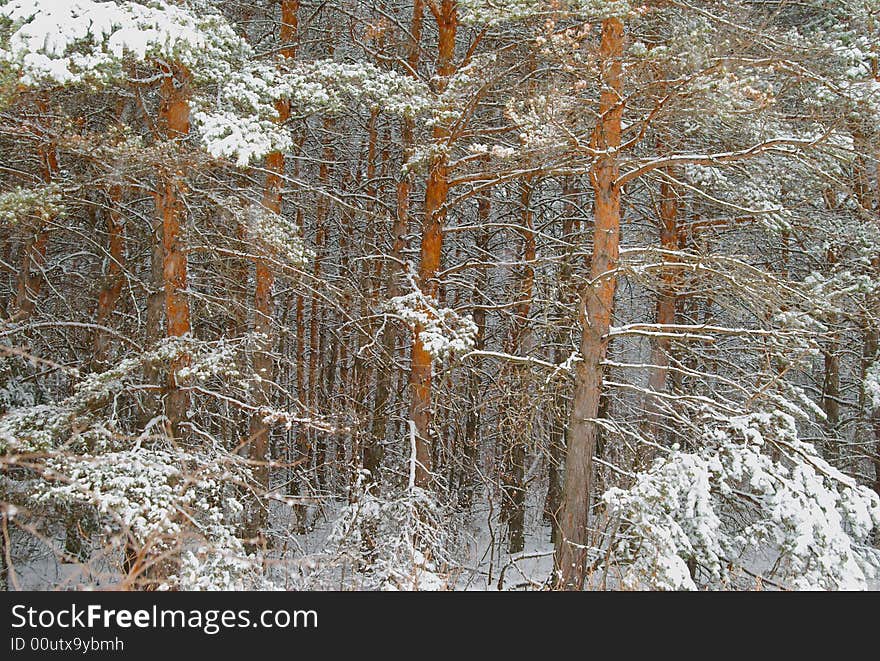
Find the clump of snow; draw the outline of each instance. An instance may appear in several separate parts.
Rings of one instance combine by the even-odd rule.
[[[86,79],[114,75],[118,70],[118,63],[126,52],[142,60],[149,55],[175,57],[182,49],[203,47],[208,38],[196,19],[184,9],[161,1],[145,4],[134,2],[97,2],[90,0],[71,0],[65,3],[46,0],[12,0],[0,8],[0,14],[11,20],[16,27],[11,37],[8,57],[22,64],[24,84],[36,84],[47,79],[60,84],[68,84]]]
[[[410,293],[392,298],[386,304],[385,308],[388,313],[395,315],[417,331],[424,348],[436,361],[443,361],[467,352],[473,348],[478,334],[478,328],[471,317],[462,315],[450,308],[442,307],[433,299],[427,296],[414,285],[415,289]]]
[[[18,186],[7,192],[0,193],[0,222],[15,225],[29,218],[35,218],[44,222],[63,215],[64,207],[60,186],[49,184],[36,188],[25,188]]]
[[[292,145],[291,137],[286,133],[279,131],[277,125],[269,119],[251,116],[244,116],[240,114],[222,110],[193,112],[192,118],[195,126],[200,132],[205,149],[212,157],[233,159],[239,167],[243,167],[273,151],[287,151]]]

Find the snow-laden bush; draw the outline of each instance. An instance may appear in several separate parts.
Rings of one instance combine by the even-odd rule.
[[[35,502],[48,507],[65,507],[79,503],[90,506],[100,518],[107,541],[125,537],[128,545],[145,551],[143,561],[146,565],[181,553],[176,573],[163,578],[160,588],[203,590],[253,589],[266,586],[260,574],[258,559],[248,553],[234,532],[243,508],[230,486],[249,477],[247,467],[240,461],[216,448],[211,453],[191,453],[181,449],[136,448],[93,455],[59,455],[48,458],[42,471],[43,480],[36,484]]]
[[[163,587],[173,586],[180,590],[189,591],[232,591],[275,590],[279,588],[263,574],[260,564],[256,558],[246,553],[239,540],[231,536],[225,538],[226,544],[218,544],[216,540],[212,544],[200,545],[197,549],[185,551],[181,559],[178,573],[171,576]]]
[[[603,495],[611,516],[618,520],[619,528],[612,539],[606,570],[627,588],[674,589],[726,588],[737,578],[751,572],[793,589],[866,589],[870,580],[880,576],[880,550],[871,547],[872,531],[880,526],[880,497],[822,460],[812,445],[798,440],[793,417],[779,411],[736,416],[707,431],[700,451],[689,453],[675,449],[656,461],[650,469],[638,475],[630,489],[612,488]],[[762,552],[771,556],[770,568],[755,565]]]
[[[112,517],[141,544],[152,540],[161,545],[161,540],[174,537],[180,532],[182,520],[177,509],[191,503],[193,492],[188,490],[175,453],[145,448],[103,453],[97,456],[83,455],[50,457],[45,464],[43,475],[47,481],[38,486],[37,500],[54,505],[72,502],[90,503],[102,514]]]
[[[91,542],[139,556],[138,562],[159,588],[202,589],[251,589],[271,587],[265,580],[259,558],[248,552],[235,534],[243,513],[241,486],[254,483],[251,470],[244,459],[229,452],[223,442],[203,435],[197,449],[182,447],[167,440],[162,433],[164,416],[158,415],[143,428],[130,432],[118,421],[119,400],[131,395],[131,389],[140,385],[144,366],[167,366],[185,354],[189,361],[176,372],[177,382],[192,385],[235,382],[241,379],[236,362],[237,343],[227,341],[203,342],[188,336],[161,341],[153,350],[122,360],[105,371],[86,374],[76,381],[69,396],[52,403],[15,408],[0,418],[0,458],[28,469],[27,510],[78,512],[99,523],[90,529]]]
[[[328,541],[329,554],[338,562],[351,565],[354,573],[350,580],[360,589],[405,590],[442,590],[448,587],[448,567],[451,562],[451,550],[453,539],[447,524],[447,514],[432,494],[424,489],[412,486],[400,492],[387,495],[375,494],[375,486],[362,479],[356,489],[356,498],[339,512]]]
[[[462,315],[450,308],[441,307],[436,300],[424,294],[413,282],[414,290],[410,293],[392,298],[386,304],[386,310],[399,318],[412,328],[420,327],[419,336],[423,346],[435,361],[441,362],[466,352],[473,348],[477,337],[478,329],[470,316]]]
[[[188,548],[182,553],[177,571],[166,581],[165,586],[188,591],[227,591],[276,590],[280,587],[272,581],[263,568],[260,556],[246,550],[241,540],[234,535],[233,526],[236,520],[234,515],[230,517],[227,509],[225,515],[205,524],[201,529],[201,534],[193,548]],[[239,502],[230,503],[228,498],[227,504],[234,504],[234,510],[241,513],[242,507]]]

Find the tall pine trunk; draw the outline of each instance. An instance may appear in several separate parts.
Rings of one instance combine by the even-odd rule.
[[[515,363],[510,369],[514,390],[508,408],[514,415],[510,416],[516,426],[503,435],[502,472],[503,499],[501,513],[508,526],[509,551],[514,554],[523,550],[525,538],[525,521],[526,491],[524,482],[525,472],[527,432],[531,425],[522,425],[522,415],[528,411],[520,399],[523,392],[527,392],[527,366]],[[521,235],[523,240],[522,269],[517,288],[517,298],[506,351],[515,355],[524,355],[533,295],[534,279],[534,261],[536,257],[536,246],[531,199],[534,184],[528,179],[522,184],[521,197]]]
[[[595,225],[590,280],[582,293],[580,354],[582,359],[575,367],[575,387],[568,429],[565,475],[559,520],[560,534],[556,545],[555,566],[558,576],[558,587],[568,590],[581,590],[584,584],[586,569],[587,525],[592,482],[592,461],[598,434],[597,420],[602,392],[602,363],[606,355],[616,284],[615,270],[618,262],[621,208],[618,182],[619,167],[616,150],[621,145],[622,99],[622,67],[620,59],[623,51],[624,29],[620,18],[608,18],[603,21],[599,57],[601,72],[600,114],[591,145],[598,154],[590,173],[595,203]]]
[[[124,282],[125,248],[124,228],[120,206],[123,188],[117,184],[111,187],[108,193],[108,206],[105,212],[107,222],[108,242],[108,263],[105,283],[99,295],[96,316],[97,326],[107,326],[119,300]],[[93,360],[94,364],[100,366],[105,364],[109,347],[109,335],[99,328],[95,331]]]
[[[663,264],[660,275],[660,281],[656,306],[656,323],[661,326],[674,324],[678,305],[676,263],[679,259],[675,254],[680,249],[679,242],[678,214],[679,210],[678,195],[673,183],[664,178],[660,186],[660,198],[658,207],[660,226],[661,260]],[[666,392],[671,342],[669,337],[661,336],[652,340],[649,380],[649,390],[659,395]],[[646,419],[649,435],[659,442],[663,437],[663,417],[660,411],[660,398],[649,394],[646,398]],[[666,169],[665,176],[671,179],[673,175],[672,169]]]
[[[449,187],[447,157],[441,148],[433,160],[427,182],[422,230],[418,276],[418,283],[424,295],[430,298],[437,298],[438,288],[436,276],[440,269],[447,196]],[[415,428],[415,454],[416,464],[415,485],[422,487],[429,485],[432,465],[431,419],[432,409],[432,358],[422,342],[421,335],[424,329],[417,324],[414,333],[410,379],[411,399],[410,418]],[[438,85],[441,92],[455,68],[453,63],[457,25],[457,3],[453,0],[442,0],[439,7],[429,4],[437,22],[439,34],[437,67]],[[448,127],[438,122],[433,131],[433,142],[444,147],[450,136]]]
[[[383,359],[377,367],[377,372],[372,429],[369,441],[364,448],[363,467],[370,472],[373,481],[378,482],[380,478],[379,470],[384,453],[382,443],[386,438],[391,398],[392,366],[398,343],[398,332],[392,324],[385,324],[381,341]],[[389,266],[387,273],[387,294],[389,298],[399,295],[398,278],[409,225],[409,210],[412,179],[410,174],[404,172],[396,184],[396,207],[395,216],[391,230],[392,242]],[[423,19],[423,0],[414,0],[406,62],[409,75],[417,77]],[[413,141],[414,121],[406,116],[402,121],[401,132],[402,156],[405,163],[413,154]]]
[[[562,494],[562,469],[564,464],[565,446],[565,431],[568,414],[568,399],[560,386],[554,398],[554,405],[549,429],[547,458],[548,470],[548,486],[543,509],[543,520],[551,525],[551,541],[555,542],[558,535],[558,516]],[[580,213],[578,205],[573,201],[579,192],[571,178],[566,178],[562,185],[562,197],[565,202],[565,213],[562,223],[562,237],[566,244],[566,254],[560,266],[558,281],[558,303],[560,309],[576,309],[576,292],[572,283],[575,257],[580,244],[580,221],[576,219]],[[554,338],[555,347],[554,360],[558,365],[569,357],[566,348],[569,343],[568,329],[564,324],[557,322]]]
[[[23,248],[17,288],[17,301],[18,313],[14,316],[13,321],[18,321],[29,318],[34,312],[43,286],[49,233],[45,220],[40,220],[33,239]],[[40,173],[44,183],[50,184],[58,171],[58,162],[57,153],[54,143],[42,134],[38,149],[40,164]],[[45,100],[39,99],[36,105],[43,116],[48,112]]]
[[[164,303],[166,323],[166,333],[168,337],[180,337],[191,333],[190,309],[187,294],[187,255],[182,234],[182,225],[186,217],[184,201],[185,182],[183,172],[175,167],[174,171],[163,170],[160,174],[156,199],[158,215],[162,221]],[[173,64],[166,68],[161,87],[161,99],[159,123],[168,141],[179,141],[185,139],[189,132],[190,115],[189,98],[190,73],[181,64]],[[185,420],[189,402],[189,393],[177,383],[176,372],[189,363],[189,357],[185,352],[171,361],[165,388],[165,410],[172,435],[178,439],[181,435],[181,423]]]
[[[258,376],[257,399],[258,406],[269,406],[272,400],[271,390],[275,379],[275,363],[272,353],[277,340],[273,325],[274,301],[272,291],[275,279],[275,274],[268,259],[262,258],[255,261],[254,314],[253,329],[260,339],[253,358],[254,373]],[[252,463],[254,478],[260,490],[265,494],[270,490],[270,428],[264,421],[265,414],[258,410],[251,416],[249,428],[249,457]],[[284,180],[285,158],[283,152],[275,151],[266,156],[266,174],[262,204],[267,211],[280,215],[282,211],[282,189]],[[280,42],[284,45],[280,53],[286,58],[295,56],[295,49],[291,44],[296,37],[299,0],[283,0],[281,4]],[[268,520],[268,504],[254,506],[246,531],[248,538],[256,538],[265,530]],[[275,105],[278,115],[277,122],[282,125],[290,116],[290,102],[280,98]]]
[[[323,259],[327,237],[327,226],[330,214],[329,192],[335,154],[332,142],[332,119],[326,118],[323,123],[325,141],[318,173],[320,196],[316,206],[315,217],[315,240],[313,272],[313,282],[317,283],[321,281],[324,267]],[[313,293],[310,306],[308,384],[309,389],[307,403],[316,410],[320,409],[324,401],[322,393],[326,392],[326,381],[322,380],[323,372],[322,358],[329,334],[324,332],[325,310],[321,298],[317,293]],[[319,432],[314,438],[314,450],[317,485],[322,488],[326,485],[329,467],[327,461],[327,438]],[[331,363],[330,368],[335,371],[335,364]]]

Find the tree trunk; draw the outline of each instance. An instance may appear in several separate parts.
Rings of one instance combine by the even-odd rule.
[[[46,255],[49,233],[45,225],[45,221],[41,220],[33,239],[23,250],[18,282],[17,305],[19,311],[12,320],[17,321],[26,319],[33,314],[44,282],[44,270],[46,262]],[[41,166],[41,176],[45,184],[50,184],[58,170],[57,152],[54,144],[50,141],[46,140],[40,142],[38,149]],[[45,114],[48,110],[45,101],[41,99],[36,103],[40,112]]]
[[[152,221],[151,236],[149,291],[147,295],[145,317],[145,346],[152,349],[161,338],[163,333],[164,307],[164,278],[163,271],[164,255],[162,218],[158,213]],[[158,412],[160,403],[157,395],[160,366],[153,362],[144,365],[144,382],[152,388],[144,394],[142,408],[138,423],[141,428],[145,427]]]
[[[479,455],[482,420],[482,387],[480,370],[469,370],[467,378],[468,406],[464,434],[464,465],[460,475],[459,494],[459,505],[464,509],[470,508],[473,500]],[[474,350],[481,351],[485,348],[487,322],[486,302],[482,297],[486,295],[489,281],[487,268],[480,268],[472,294],[473,320],[477,328]],[[488,191],[478,198],[478,219],[481,226],[477,235],[478,258],[482,261],[489,261],[489,231],[488,224],[491,218],[491,192]]]
[[[95,322],[100,326],[107,326],[118,302],[124,281],[125,249],[124,227],[119,207],[122,195],[122,187],[114,184],[109,191],[108,207],[106,211],[108,239],[108,250],[109,256],[105,284],[99,296]],[[93,361],[95,365],[101,366],[105,365],[109,344],[109,338],[107,333],[98,328],[95,333]]]
[[[258,406],[269,406],[272,400],[271,390],[275,379],[275,363],[272,352],[276,342],[276,336],[273,326],[274,301],[272,292],[275,276],[268,259],[257,259],[255,265],[254,310],[254,331],[260,338],[253,359],[254,374],[258,377],[257,400]],[[264,494],[270,490],[270,428],[264,421],[264,414],[258,411],[251,416],[249,430],[249,454],[255,481]],[[262,203],[267,211],[278,215],[282,214],[282,194],[285,160],[283,153],[276,151],[266,155],[266,176]],[[287,45],[281,52],[285,58],[294,57],[295,47],[290,45],[296,37],[298,0],[283,0],[281,5],[280,43]],[[268,520],[267,506],[255,505],[246,531],[248,538],[256,538],[265,530]],[[275,104],[278,115],[277,122],[282,125],[291,115],[289,102],[280,98]]]
[[[351,384],[348,390],[352,395],[355,418],[351,439],[350,460],[352,470],[347,472],[350,483],[357,479],[358,470],[364,467],[364,460],[366,456],[375,457],[380,456],[377,440],[372,434],[372,422],[370,418],[374,408],[370,405],[374,400],[374,393],[369,392],[373,381],[373,362],[365,348],[372,343],[375,335],[375,321],[370,311],[375,309],[378,296],[378,280],[375,276],[377,265],[382,262],[376,259],[376,265],[371,265],[367,259],[359,262],[360,315],[363,320],[354,333],[352,350],[353,358]],[[378,109],[371,112],[368,128],[365,176],[366,212],[371,217],[375,212],[375,201],[377,193],[378,125]],[[363,250],[368,254],[378,254],[380,250],[377,241],[375,222],[368,222],[363,232]],[[348,222],[343,230],[353,237],[352,223]],[[378,471],[378,464],[374,464],[373,470]]]
[[[566,464],[560,520],[560,538],[556,544],[555,562],[559,589],[581,590],[584,584],[586,568],[587,527],[592,477],[592,461],[598,430],[596,423],[602,391],[602,362],[605,358],[616,287],[616,277],[613,272],[618,263],[620,223],[620,191],[616,183],[619,172],[616,150],[620,145],[622,113],[622,68],[620,59],[623,49],[624,31],[622,22],[617,17],[603,20],[600,50],[601,81],[600,116],[593,137],[593,148],[600,152],[590,172],[594,194],[595,210],[594,243],[591,264],[591,280],[582,295],[582,332],[580,344],[581,361],[576,364],[574,393],[568,431]]]
[[[824,360],[824,373],[822,393],[822,409],[826,416],[823,426],[827,435],[826,444],[826,458],[837,465],[840,458],[840,440],[838,436],[840,421],[840,346],[839,333],[834,332],[823,352]]]
[[[157,211],[162,220],[164,298],[167,337],[181,337],[191,332],[190,310],[186,291],[187,285],[187,255],[181,231],[186,215],[184,200],[185,181],[182,171],[161,172],[157,197]],[[161,99],[159,123],[169,141],[183,140],[189,133],[189,88],[190,74],[183,65],[176,64],[167,69],[161,87]],[[189,356],[184,353],[172,360],[169,369],[165,392],[165,409],[173,438],[181,437],[181,424],[185,419],[189,403],[189,393],[177,383],[176,372],[188,364]]]
[[[679,259],[671,254],[679,250],[678,211],[679,207],[677,191],[671,181],[664,179],[660,186],[659,216],[660,224],[660,242],[663,253],[661,258],[664,265],[661,271],[656,311],[656,324],[661,325],[670,325],[675,323],[677,307],[677,273],[675,264]],[[671,340],[667,337],[659,337],[652,340],[651,363],[648,386],[652,392],[661,394],[666,392]],[[663,417],[660,412],[660,399],[649,394],[646,398],[646,420],[649,434],[659,443],[663,437]],[[672,177],[674,173],[667,169],[666,176]]]
[[[332,119],[324,119],[325,142],[318,175],[320,195],[316,207],[315,218],[316,226],[313,274],[314,282],[319,283],[322,277],[324,250],[327,234],[327,223],[329,215],[329,201],[326,193],[330,191],[330,181],[332,173],[332,164],[335,158],[331,137]],[[319,409],[323,401],[321,397],[323,386],[321,375],[323,348],[326,337],[323,331],[324,308],[318,295],[313,293],[310,307],[309,379],[309,393],[307,403],[315,409]],[[315,438],[315,446],[316,468],[319,485],[323,485],[323,476],[326,471],[326,450],[327,438],[319,433]]]
[[[568,400],[560,387],[554,399],[554,407],[549,431],[547,461],[548,469],[548,486],[543,509],[543,520],[551,525],[550,541],[555,543],[558,537],[558,517],[562,494],[562,469],[564,465],[566,420],[568,416]],[[560,266],[558,292],[559,309],[575,309],[577,296],[572,285],[574,254],[579,247],[580,241],[577,237],[580,230],[580,222],[577,218],[579,213],[578,205],[573,202],[577,192],[570,178],[566,178],[562,185],[562,197],[565,202],[565,213],[562,223],[562,236],[567,245],[567,253]],[[554,358],[555,364],[560,364],[569,357],[565,349],[569,342],[568,329],[559,319],[557,323]]]
[[[364,449],[363,467],[370,472],[373,481],[379,482],[380,477],[379,470],[384,452],[382,443],[387,437],[393,361],[397,349],[398,331],[392,324],[388,323],[383,330],[381,343],[383,359],[377,369],[377,373],[371,441]],[[410,174],[404,173],[396,184],[396,211],[392,229],[392,244],[387,279],[387,294],[390,299],[399,294],[398,278],[409,225],[409,208],[412,179]],[[423,0],[414,0],[407,58],[408,72],[413,78],[417,76],[423,18]],[[414,123],[411,118],[406,117],[402,120],[401,137],[403,162],[407,162],[414,152],[412,147]]]
[[[443,238],[443,226],[446,215],[445,205],[448,194],[448,166],[446,154],[442,151],[434,157],[427,182],[422,230],[418,284],[425,296],[437,299],[438,284],[435,278],[440,268]],[[417,324],[414,331],[410,379],[411,398],[410,419],[415,424],[416,443],[416,466],[415,485],[425,487],[430,483],[432,448],[430,427],[432,408],[432,358],[422,343],[421,334],[424,328]],[[430,6],[437,22],[439,32],[437,70],[439,92],[443,89],[454,70],[453,63],[457,25],[457,3],[453,0],[442,0],[439,7]],[[433,131],[434,144],[445,146],[450,136],[449,128],[438,122]]]
[[[527,366],[517,364],[512,366],[514,390],[508,409],[520,413],[509,417],[516,426],[501,436],[506,443],[502,455],[502,519],[508,523],[509,553],[520,553],[524,547],[525,501],[526,492],[524,484],[527,434],[528,425],[523,426],[521,416],[523,411],[528,411],[528,407],[524,407],[520,397],[527,386]],[[521,199],[521,233],[523,240],[522,269],[507,350],[513,355],[525,355],[524,347],[532,301],[534,281],[534,271],[533,264],[536,257],[536,245],[531,204],[531,195],[534,187],[531,181],[527,180],[522,184]]]

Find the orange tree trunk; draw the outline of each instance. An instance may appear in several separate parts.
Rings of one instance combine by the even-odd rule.
[[[109,202],[106,214],[107,218],[108,246],[109,258],[105,285],[99,295],[96,317],[96,321],[99,326],[107,326],[120,296],[124,280],[123,276],[125,243],[124,229],[119,206],[122,195],[122,187],[114,184],[109,191]],[[94,340],[94,361],[96,365],[103,365],[106,359],[109,343],[109,336],[99,328],[96,332]]]
[[[661,224],[660,233],[661,247],[663,251],[662,260],[664,267],[661,271],[656,313],[656,323],[662,325],[674,324],[678,305],[677,288],[677,274],[675,264],[679,258],[668,253],[679,251],[678,204],[678,196],[674,186],[665,180],[661,183],[660,194],[659,213]],[[654,339],[652,346],[651,370],[649,376],[649,389],[657,394],[666,392],[669,360],[670,340],[667,336]],[[657,398],[649,395],[646,402],[647,416],[650,432],[656,440],[661,440],[662,422]],[[673,172],[667,171],[667,175],[671,177]]]
[[[591,280],[582,295],[582,331],[580,343],[581,361],[576,364],[574,392],[568,430],[566,465],[555,557],[555,564],[558,575],[558,588],[578,591],[583,588],[586,569],[587,526],[592,476],[592,459],[596,444],[598,428],[596,424],[602,390],[602,363],[606,353],[617,279],[613,272],[618,264],[620,224],[620,191],[616,182],[619,172],[616,149],[621,143],[622,96],[622,71],[621,58],[624,36],[623,24],[617,17],[603,20],[600,49],[601,82],[600,116],[593,138],[593,148],[600,152],[590,172],[594,192],[595,214],[594,246],[591,262]]]
[[[363,467],[371,473],[372,480],[378,482],[380,478],[379,471],[383,455],[382,442],[385,438],[388,421],[388,410],[390,402],[393,356],[396,350],[398,334],[392,324],[385,324],[382,335],[383,359],[377,367],[377,374],[371,437],[371,442],[364,448]],[[387,275],[387,294],[390,299],[399,293],[397,282],[409,221],[409,201],[412,185],[411,174],[402,174],[396,186],[396,213],[392,228],[391,258]],[[417,75],[423,19],[423,4],[421,0],[414,0],[407,59],[408,73],[414,77]],[[412,145],[414,121],[404,117],[401,129],[401,138],[404,162],[408,161],[413,152]]]
[[[15,318],[19,320],[28,318],[33,314],[43,283],[43,271],[46,260],[46,253],[49,235],[44,221],[41,221],[33,240],[23,249],[21,267],[19,274],[17,304],[19,311]],[[54,144],[50,141],[41,141],[38,150],[41,166],[41,175],[44,183],[49,184],[58,170],[57,152]],[[37,100],[37,106],[41,113],[47,113],[47,106],[44,100]]]
[[[418,274],[419,287],[426,296],[436,298],[439,289],[435,277],[440,267],[447,196],[449,187],[447,158],[441,151],[433,160],[427,182]],[[415,484],[423,488],[430,482],[432,452],[430,432],[432,401],[432,357],[426,350],[421,340],[422,326],[415,325],[410,378],[411,399],[410,418],[415,425],[416,467]],[[438,8],[430,4],[439,29],[437,72],[440,82],[443,87],[454,70],[453,62],[457,24],[456,2],[452,0],[443,0]],[[448,128],[439,123],[433,130],[433,139],[436,145],[443,145],[450,137]]]
[[[260,379],[257,394],[259,406],[267,406],[271,400],[271,390],[275,377],[275,364],[271,354],[275,341],[272,323],[274,304],[272,292],[275,276],[268,259],[257,259],[255,265],[254,312],[253,331],[261,336],[253,361],[254,372]],[[252,415],[249,428],[250,444],[250,458],[253,463],[254,478],[262,490],[269,491],[270,430],[264,420],[264,414],[259,411]],[[267,210],[275,214],[282,214],[282,194],[285,160],[283,152],[275,151],[266,156],[266,176],[262,203]],[[280,42],[286,46],[280,52],[288,59],[295,55],[295,47],[291,45],[296,36],[299,0],[283,0],[281,4]],[[267,512],[264,507],[259,507],[252,514],[248,535],[254,537],[265,527]],[[286,122],[290,116],[290,103],[280,98],[276,103],[279,124]]]
[[[191,330],[190,310],[186,292],[187,282],[187,256],[181,233],[182,222],[185,218],[184,193],[185,185],[183,172],[177,170],[173,172],[161,172],[157,197],[157,211],[162,221],[164,302],[168,337],[177,337],[189,334]],[[189,132],[189,73],[182,65],[173,65],[167,70],[161,86],[160,125],[164,130],[166,139],[171,141],[184,139]],[[174,359],[170,364],[165,395],[165,409],[174,437],[180,437],[180,424],[184,420],[189,403],[188,392],[177,384],[176,372],[188,363],[189,357],[184,354]]]

